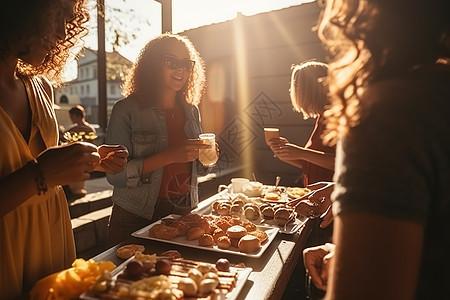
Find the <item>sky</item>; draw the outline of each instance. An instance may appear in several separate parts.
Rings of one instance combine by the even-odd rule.
[[[172,12],[173,32],[178,33],[189,29],[233,19],[240,13],[244,15],[250,15],[314,1],[315,0],[172,0]],[[151,0],[105,0],[105,6],[128,8],[133,9],[132,18],[128,19],[130,14],[120,16],[118,22],[123,21],[120,27],[135,34],[136,38],[131,39],[127,46],[121,47],[118,51],[130,60],[134,61],[142,47],[152,38],[161,33],[161,5],[157,1]],[[92,34],[87,40],[86,46],[97,50],[97,45],[96,34]],[[111,51],[113,48],[107,46],[107,51]]]

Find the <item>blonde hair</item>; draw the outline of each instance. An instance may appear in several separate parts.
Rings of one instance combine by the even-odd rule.
[[[182,97],[188,104],[198,105],[205,90],[206,84],[206,78],[204,62],[199,53],[195,48],[191,41],[187,37],[169,33],[165,33],[153,39],[141,50],[140,54],[129,75],[128,75],[122,88],[124,96],[129,96],[133,94],[145,99],[151,103],[156,103],[155,95],[160,88],[161,75],[163,71],[163,66],[161,63],[161,57],[167,54],[167,49],[173,46],[173,42],[180,43],[184,46],[189,54],[190,60],[194,61],[194,65],[190,73],[186,84],[177,94],[178,97]]]
[[[292,105],[295,111],[302,113],[304,119],[314,118],[323,113],[325,106],[327,103],[327,89],[324,85],[327,74],[327,65],[321,62],[311,60],[298,65],[293,65],[291,70],[290,95]]]

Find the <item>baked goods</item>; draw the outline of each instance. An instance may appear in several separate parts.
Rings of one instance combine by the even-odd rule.
[[[274,218],[276,222],[279,226],[283,226],[284,225],[288,222],[292,215],[292,210],[291,210],[287,208],[280,208],[276,210],[274,214]]]
[[[224,236],[226,236],[226,232],[220,228],[218,228],[214,230],[213,235],[212,235],[214,240],[217,241],[219,237]]]
[[[258,219],[260,215],[259,212],[259,210],[256,206],[256,208],[253,206],[248,206],[250,207],[246,207],[244,211],[245,216],[248,220],[253,221]]]
[[[199,227],[191,227],[193,228],[189,228],[187,232],[187,239],[190,240],[195,240],[200,238],[205,232],[205,230],[203,228]]]
[[[280,193],[275,191],[270,191],[272,192],[266,192],[264,196],[265,199],[273,201],[277,201],[281,199],[281,197]]]
[[[247,232],[254,231],[257,229],[256,225],[254,223],[247,221],[248,222],[243,222],[242,225],[247,231]]]
[[[179,231],[178,228],[160,223],[161,224],[156,224],[149,229],[148,231],[148,235],[155,238],[162,239],[167,239],[169,240],[174,238],[179,235]]]
[[[168,257],[173,260],[174,259],[180,258],[182,257],[180,252],[177,250],[168,250],[163,252],[159,255],[163,257]]]
[[[213,238],[210,234],[204,233],[198,240],[199,245],[202,246],[208,247],[213,246],[215,242]]]
[[[287,189],[287,194],[289,197],[294,199],[299,198],[311,192],[311,190],[307,188],[297,187],[291,187]]]
[[[145,250],[145,246],[137,244],[128,244],[120,247],[116,250],[116,254],[119,258],[123,259],[127,259],[135,255],[137,251],[142,252],[146,251]]]
[[[231,246],[231,241],[229,237],[225,235],[218,238],[216,242],[217,246],[222,249],[229,249]]]
[[[263,215],[264,219],[268,219],[269,220],[274,218],[274,211],[272,207],[268,206],[264,207],[261,211],[262,215]]]
[[[247,232],[247,231],[243,226],[239,225],[235,225],[227,229],[227,235],[232,239],[239,239],[248,233]]]
[[[268,241],[268,237],[267,233],[261,230],[256,230],[254,231],[248,232],[249,235],[252,235],[256,237],[260,240],[261,245]]]
[[[252,253],[258,251],[261,247],[261,243],[259,239],[255,236],[251,235],[246,235],[239,239],[238,246],[239,250],[246,253]]]

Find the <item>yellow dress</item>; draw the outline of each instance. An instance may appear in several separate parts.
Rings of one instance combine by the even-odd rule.
[[[50,188],[44,195],[35,195],[27,200],[15,210],[0,218],[0,299],[12,299],[24,293],[28,292],[39,279],[62,269],[69,267],[76,256],[72,227],[67,202],[62,188],[58,186]],[[20,168],[35,157],[39,151],[38,145],[42,144],[38,139],[42,138],[47,148],[57,145],[58,139],[57,123],[54,112],[52,95],[48,95],[43,85],[49,84],[36,77],[32,78],[26,77],[22,79],[26,88],[32,113],[32,125],[30,141],[26,142],[21,133],[3,109],[0,106],[0,177],[5,176]],[[8,201],[8,199],[3,199],[0,194],[0,201]]]

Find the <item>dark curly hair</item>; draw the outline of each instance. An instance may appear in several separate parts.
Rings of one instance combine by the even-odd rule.
[[[206,84],[206,78],[204,62],[199,53],[195,48],[191,41],[187,37],[175,34],[165,33],[148,42],[146,46],[142,49],[138,58],[126,80],[122,88],[124,96],[129,96],[133,94],[152,102],[155,98],[154,96],[160,87],[160,83],[163,66],[161,63],[161,57],[166,54],[168,49],[176,42],[181,43],[185,47],[189,54],[190,60],[195,62],[194,66],[189,76],[187,83],[177,94],[178,97],[183,97],[187,104],[198,105],[205,90]]]
[[[43,76],[50,80],[53,84],[57,85],[62,82],[65,65],[69,57],[76,58],[78,53],[71,52],[78,43],[88,32],[86,24],[89,19],[89,14],[85,6],[86,0],[14,0],[4,4],[0,10],[0,55],[4,57],[11,54],[10,43],[25,37],[32,36],[40,36],[44,44],[48,38],[44,32],[49,32],[56,26],[55,19],[62,16],[62,11],[75,4],[73,12],[73,18],[66,21],[66,35],[64,40],[60,40],[55,47],[51,49],[44,61],[41,65],[35,66],[29,64],[19,59],[16,71],[19,74],[30,76]],[[75,49],[81,50],[82,46]]]
[[[448,63],[450,55],[450,19],[448,14],[450,10],[450,0],[325,0],[326,4],[322,12],[318,27],[319,36],[325,45],[331,57],[329,68],[328,81],[332,104],[324,115],[327,120],[327,133],[325,137],[326,141],[333,143],[338,137],[346,134],[350,128],[356,126],[365,112],[365,104],[361,100],[361,93],[365,85],[371,81],[392,76],[404,74],[420,66],[444,62]]]

